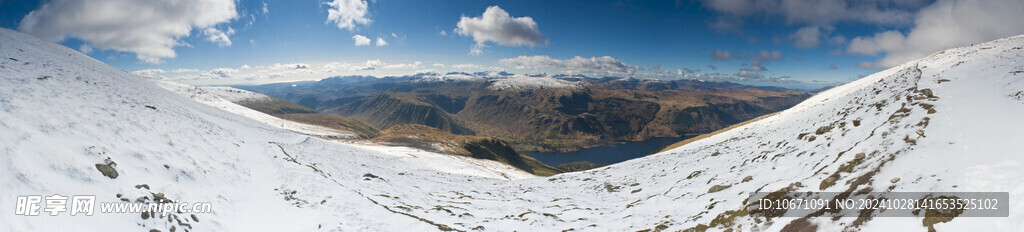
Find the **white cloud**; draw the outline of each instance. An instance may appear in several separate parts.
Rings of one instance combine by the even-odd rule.
[[[741,79],[739,80],[754,79],[763,79],[764,77],[763,73],[762,73],[758,71],[747,70],[743,69],[745,70],[742,70],[735,75]]]
[[[272,70],[293,69],[307,69],[311,66],[310,65],[305,63],[288,63],[286,64],[276,63],[265,67]]]
[[[189,35],[194,28],[205,29],[237,18],[236,2],[232,0],[194,0],[160,1],[112,0],[97,1],[82,0],[60,0],[46,2],[23,18],[17,29],[53,41],[60,41],[70,37],[79,38],[94,48],[104,50],[111,50],[135,53],[138,59],[150,63],[160,63],[162,59],[177,57],[173,47],[184,45],[180,39]]]
[[[736,55],[726,50],[715,49],[710,56],[712,60],[717,60],[724,61],[732,59],[749,59],[755,62],[767,62],[784,59],[781,52],[777,50],[771,51],[767,50],[763,50],[758,52],[754,52],[742,51],[743,55]]]
[[[370,39],[365,36],[356,34],[358,35],[351,36],[354,41],[354,45],[356,46],[359,46],[370,45],[371,41]]]
[[[162,69],[142,69],[144,70],[139,70],[131,72],[132,74],[145,77],[156,77],[156,74],[165,73],[166,71]]]
[[[735,18],[750,17],[780,17],[790,24],[825,25],[831,25],[838,22],[858,22],[885,25],[897,25],[908,22],[913,18],[913,9],[921,6],[928,1],[915,0],[905,1],[897,0],[893,1],[889,0],[864,1],[860,0],[702,0],[704,6],[710,9],[724,14],[729,17],[724,17],[710,25],[714,27],[722,23],[736,23]]]
[[[891,67],[948,48],[968,45],[1024,33],[1024,24],[1016,22],[1024,22],[1024,1],[1016,0],[954,0],[937,2],[921,10],[913,22],[914,26],[905,34],[899,31],[893,30],[881,32],[869,37],[857,37],[850,41],[847,52],[856,54],[877,55],[884,53],[884,57],[875,62],[861,64],[862,67],[873,67],[878,68]]]
[[[715,49],[711,54],[710,56],[712,60],[717,60],[724,61],[732,59],[737,57],[732,54],[731,52],[725,50]]]
[[[234,34],[235,32],[230,26],[226,32],[212,27],[209,28],[206,28],[203,32],[206,36],[206,40],[208,41],[217,43],[220,47],[230,46],[232,43],[229,36]]]
[[[179,68],[177,69],[171,70],[170,73],[182,73],[195,72],[199,72],[199,70],[197,69],[191,69]]]
[[[794,40],[794,46],[798,48],[805,49],[817,48],[820,43],[821,32],[818,26],[807,26],[799,29],[791,36]]]
[[[408,63],[388,64],[384,65],[383,68],[388,69],[418,69],[421,67],[422,63],[418,61],[416,61],[412,63]]]
[[[348,63],[336,62],[332,62],[324,65],[320,70],[321,73],[326,73],[330,74],[337,73],[343,73],[349,71],[363,71],[376,70],[380,68],[386,64],[379,59],[365,61],[362,65],[357,65]]]
[[[87,44],[84,44],[80,46],[79,50],[83,53],[87,54],[92,52],[93,51],[93,47]]]
[[[328,18],[327,22],[336,24],[337,27],[341,29],[346,29],[350,31],[354,30],[357,25],[368,25],[373,21],[369,19],[368,10],[368,4],[366,0],[335,0],[330,2],[324,3],[330,6],[328,10]]]
[[[211,75],[217,76],[223,78],[227,78],[231,77],[231,75],[239,72],[239,70],[231,68],[217,68],[210,70],[208,73]]]
[[[265,2],[263,2],[262,9],[262,13],[265,14],[269,13],[268,4]]]
[[[470,63],[467,63],[463,64],[459,64],[451,65],[450,67],[453,69],[458,70],[477,69],[481,69],[484,67],[483,66],[475,64]]]
[[[497,6],[489,6],[481,16],[477,17],[472,17],[462,16],[455,31],[458,35],[471,36],[476,43],[471,49],[471,54],[481,54],[486,46],[486,42],[490,41],[503,46],[537,46],[543,44],[546,38],[539,30],[537,23],[530,17],[512,17],[505,11]]]
[[[548,56],[520,56],[513,58],[507,58],[499,60],[501,64],[514,67],[518,69],[542,69],[549,68],[560,69],[565,73],[569,73],[602,76],[626,76],[631,75],[637,71],[638,67],[629,65],[614,58],[609,56],[585,58],[577,56],[571,59],[560,60],[552,58]]]
[[[775,51],[762,50],[762,51],[755,53],[751,55],[751,59],[755,61],[756,62],[767,62],[772,61],[779,60],[783,59],[783,56],[780,51],[775,50]]]
[[[381,37],[378,37],[376,40],[375,45],[379,47],[380,46],[385,46],[389,44]]]

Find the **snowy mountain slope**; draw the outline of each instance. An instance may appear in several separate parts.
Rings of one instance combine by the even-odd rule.
[[[269,100],[268,96],[248,91],[235,89],[230,87],[195,87],[171,82],[161,81],[156,81],[158,86],[178,94],[208,105],[214,107],[259,121],[272,126],[308,135],[329,138],[333,138],[352,139],[357,137],[354,133],[347,131],[320,126],[301,123],[283,119],[239,105],[237,102],[248,101]]]
[[[512,76],[507,78],[493,80],[488,87],[490,89],[499,91],[504,90],[516,91],[517,90],[527,90],[549,88],[565,88],[576,89],[584,87],[586,83],[579,81],[571,81],[547,77]]]
[[[978,191],[1009,192],[1011,199],[1020,199],[1024,191],[1017,183],[1024,178],[1021,136],[1024,124],[1015,123],[1024,112],[1024,102],[1018,97],[1024,88],[1021,77],[1024,37],[1015,37],[975,46],[950,50],[881,72],[820,94],[791,109],[769,118],[666,152],[592,171],[502,183],[501,187],[485,188],[463,182],[443,182],[449,189],[463,189],[432,193],[442,199],[402,194],[402,190],[386,185],[371,188],[389,197],[371,197],[377,202],[463,231],[479,227],[503,230],[561,229],[592,230],[689,229],[774,231],[786,228],[816,228],[829,231],[855,227],[877,230],[926,231],[920,217],[898,218],[872,218],[855,223],[856,217],[773,218],[767,222],[738,214],[747,195],[755,191],[774,192],[792,186],[791,192],[812,191],[852,192],[870,189],[876,191]],[[955,218],[951,221],[934,225],[937,230],[975,230],[1020,231],[1024,215],[1012,211],[1008,218]],[[1011,201],[1011,208],[1020,208],[1021,202]],[[341,167],[323,167],[329,172]]]
[[[419,75],[412,81],[417,82],[425,82],[429,83],[434,82],[461,82],[480,81],[485,80],[485,77],[477,75],[466,73],[449,73],[445,74],[433,73],[424,73]]]
[[[685,230],[779,231],[785,227],[837,231],[854,226],[854,217],[774,218],[761,221],[739,213],[749,192],[782,190],[792,185],[791,191],[889,191],[1006,191],[1013,200],[1024,196],[1020,183],[1024,176],[1020,115],[1024,115],[1024,36],[941,52],[821,93],[779,114],[669,151],[591,171],[536,178],[497,163],[400,148],[347,144],[317,139],[284,130],[185,98],[157,87],[153,82],[126,74],[66,48],[19,33],[4,30],[0,34],[0,131],[0,160],[0,189],[0,207],[13,208],[16,195],[96,194],[100,201],[115,201],[119,192],[132,199],[150,192],[132,187],[144,183],[175,200],[213,202],[215,213],[197,215],[199,222],[186,220],[197,231],[251,230],[296,231],[338,230],[377,231],[469,230],[522,231],[582,230],[586,231]],[[0,213],[0,226],[13,231],[101,228],[108,230],[166,229],[173,225],[165,220],[143,219],[134,214],[99,214],[95,216],[17,216]],[[1011,210],[1008,218],[957,218],[933,226],[940,231],[985,230],[1024,231],[1024,214]],[[866,230],[926,231],[921,218],[872,218],[858,227]],[[116,162],[120,176],[110,180],[93,168],[107,157]],[[1022,202],[1011,201],[1011,208],[1021,208]]]
[[[265,95],[245,90],[229,87],[210,86],[208,87],[199,87],[203,90],[231,102],[256,101],[263,101],[268,100],[271,98]]]
[[[273,230],[277,231],[350,230],[422,230],[436,227],[411,217],[393,213],[367,199],[353,183],[363,182],[367,173],[399,173],[395,168],[414,170],[425,178],[520,178],[532,176],[496,162],[468,159],[421,151],[346,144],[314,139],[199,103],[158,87],[156,83],[110,67],[70,49],[21,33],[0,29],[0,125],[0,173],[4,173],[0,181],[0,207],[15,209],[15,197],[30,195],[95,195],[98,202],[117,202],[119,196],[129,200],[162,192],[167,198],[188,202],[211,202],[214,212],[197,214],[198,222],[185,214],[173,216],[179,219],[172,223],[161,219],[144,219],[138,214],[97,213],[93,216],[71,216],[66,212],[57,216],[22,216],[9,213],[0,214],[0,229],[8,231],[41,231],[84,230],[127,231],[157,229],[168,231],[173,225],[181,232],[187,225],[195,231]],[[333,182],[315,169],[317,163],[292,161],[317,156],[317,161],[336,160],[339,165],[347,164],[345,171],[332,173],[330,177],[349,181]],[[102,175],[95,166],[110,158],[119,174],[115,180]],[[286,200],[286,196],[302,197],[309,201]],[[145,183],[149,189],[133,187]],[[318,199],[304,198],[315,193]]]

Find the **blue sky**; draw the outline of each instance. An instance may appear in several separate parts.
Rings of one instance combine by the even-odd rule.
[[[560,73],[668,79],[686,78],[729,81],[760,85],[804,86],[842,83],[942,49],[981,42],[1024,32],[1021,25],[983,23],[1020,19],[1021,1],[958,1],[900,0],[853,1],[749,0],[612,1],[451,1],[429,0],[406,1],[384,0],[287,1],[219,0],[142,1],[116,0],[109,1],[57,0],[53,1],[0,1],[0,26],[54,40],[111,65],[137,74],[194,84],[246,84],[318,79],[336,75],[398,75],[431,72],[504,70],[515,73]],[[356,35],[370,39],[369,45],[356,46]],[[944,20],[956,25],[935,26],[924,23]],[[331,20],[330,10],[338,11],[337,20]],[[966,19],[971,12],[987,12]],[[376,46],[379,37],[387,43]]]

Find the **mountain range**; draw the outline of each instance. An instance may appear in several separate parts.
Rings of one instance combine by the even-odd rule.
[[[680,137],[709,132],[762,115],[791,107],[811,95],[805,92],[775,88],[760,88],[729,83],[686,80],[665,81],[628,78],[593,78],[577,75],[524,75],[501,72],[481,72],[477,73],[423,73],[411,76],[389,77],[350,76],[328,78],[317,82],[283,83],[255,86],[234,86],[266,94],[297,103],[323,113],[339,115],[361,120],[381,129],[403,124],[425,125],[456,134],[493,137],[510,142],[518,151],[568,151],[629,141],[638,141],[659,137]]]

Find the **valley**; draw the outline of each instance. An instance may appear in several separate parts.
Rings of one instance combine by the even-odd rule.
[[[479,73],[424,73],[411,76],[378,78],[361,76],[328,78],[317,82],[289,83],[235,87],[263,93],[296,103],[325,114],[334,114],[361,120],[381,129],[403,124],[420,124],[456,134],[486,136],[508,141],[519,152],[565,152],[626,142],[644,141],[652,138],[689,136],[709,132],[762,115],[785,109],[807,98],[811,94],[792,90],[750,87],[736,84],[687,80],[667,81],[556,75],[527,76],[505,73],[483,72]]]

